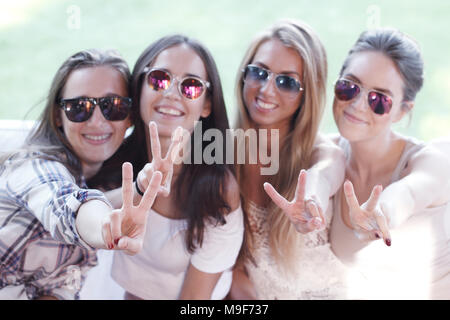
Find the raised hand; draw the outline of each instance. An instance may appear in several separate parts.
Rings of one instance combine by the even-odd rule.
[[[140,202],[137,206],[133,206],[133,169],[131,163],[125,162],[122,167],[122,190],[123,204],[121,209],[113,210],[109,217],[103,224],[102,232],[104,241],[109,249],[116,249],[123,250],[129,254],[137,254],[142,248],[146,229],[147,217],[148,212],[153,204],[162,180],[162,174],[158,171],[154,172],[142,198]]]
[[[305,199],[306,174],[307,176],[306,170],[301,170],[299,175],[294,200],[289,201],[279,194],[270,183],[264,183],[264,189],[268,195],[277,206],[282,209],[296,229],[299,232],[304,234],[325,227],[326,222],[320,207],[313,199]]]
[[[157,193],[166,197],[170,194],[171,183],[173,172],[173,165],[177,155],[178,155],[181,145],[183,130],[180,126],[175,131],[173,137],[165,158],[161,158],[161,147],[156,123],[152,121],[149,125],[150,140],[151,144],[152,159],[152,163],[147,163],[137,176],[137,185],[140,190],[145,190],[147,187],[154,172],[157,171],[161,172],[163,176],[163,181]]]
[[[349,209],[349,214],[350,220],[355,230],[355,234],[362,240],[373,240],[382,238],[387,246],[391,246],[391,239],[386,218],[378,205],[378,203],[382,190],[382,186],[378,185],[373,188],[369,199],[360,206],[355,194],[353,186],[351,182],[348,179],[344,184],[344,193]]]

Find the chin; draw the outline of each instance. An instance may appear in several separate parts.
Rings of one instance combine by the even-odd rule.
[[[337,128],[341,136],[350,142],[356,142],[365,140],[365,133],[361,132],[361,130],[357,130],[354,128],[353,128],[346,126],[342,126]]]

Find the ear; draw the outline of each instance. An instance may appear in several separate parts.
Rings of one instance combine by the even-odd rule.
[[[210,97],[205,100],[205,103],[203,109],[201,113],[201,117],[206,118],[211,114],[212,109],[211,105],[212,105]]]
[[[394,123],[399,121],[407,114],[413,109],[414,105],[414,101],[403,101],[401,105],[401,110],[398,112],[393,121]]]

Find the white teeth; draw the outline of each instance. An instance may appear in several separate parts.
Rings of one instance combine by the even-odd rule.
[[[107,134],[99,136],[89,135],[84,135],[86,138],[91,140],[98,141],[107,139],[110,135],[111,134]]]
[[[277,106],[274,104],[266,103],[258,99],[258,101],[257,101],[259,106],[263,109],[273,109]]]
[[[181,112],[175,109],[163,107],[161,107],[156,110],[159,112],[165,114],[173,115],[177,116],[181,116],[182,114]]]

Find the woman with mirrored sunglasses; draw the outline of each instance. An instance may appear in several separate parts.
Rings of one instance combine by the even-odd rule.
[[[96,248],[111,249],[117,247],[110,235],[118,229],[121,236],[128,239],[128,247],[119,248],[132,254],[138,250],[146,220],[146,212],[152,205],[162,177],[161,173],[156,173],[142,201],[134,206],[131,199],[133,192],[133,176],[131,163],[121,164],[131,151],[128,144],[123,144],[125,131],[131,124],[129,112],[128,84],[130,72],[126,63],[116,51],[102,51],[93,49],[79,52],[71,56],[61,65],[53,79],[45,107],[36,125],[21,148],[1,156],[0,167],[0,298],[6,299],[77,299],[88,270],[97,264]],[[114,210],[104,193],[97,189],[106,190],[119,186],[122,181],[124,204],[121,209]]]
[[[362,33],[349,52],[334,87],[335,94],[333,113],[340,135],[333,139],[346,153],[346,181],[335,196],[333,202],[334,211],[330,237],[333,250],[338,258],[353,269],[353,274],[362,273],[368,282],[350,283],[354,298],[365,299],[450,299],[450,253],[448,245],[450,238],[450,161],[443,152],[442,142],[425,143],[414,138],[402,135],[393,130],[392,126],[413,110],[415,98],[423,83],[423,59],[417,43],[410,37],[394,29],[376,29]]]
[[[113,278],[126,290],[125,299],[223,299],[231,286],[231,270],[236,260],[242,243],[244,227],[238,187],[234,177],[234,166],[215,161],[209,165],[203,158],[200,163],[195,158],[195,148],[203,155],[208,144],[193,132],[213,130],[224,137],[229,126],[220,78],[214,59],[208,49],[198,41],[181,35],[162,37],[147,47],[137,60],[131,78],[131,95],[135,105],[133,110],[137,120],[132,140],[135,145],[142,145],[141,154],[134,162],[136,168],[142,168],[135,183],[135,191],[143,190],[149,182],[145,174],[159,169],[163,174],[163,185],[160,190],[160,194],[148,216],[147,232],[142,252],[132,257],[119,252],[115,254],[112,272]],[[165,164],[173,162],[172,153],[174,140],[173,133],[180,127],[184,130],[182,161],[173,165],[173,170],[165,170]],[[220,147],[225,159],[226,151],[224,143]],[[189,143],[192,149],[190,153],[184,151]]]
[[[261,34],[252,42],[242,62],[237,79],[237,103],[239,107],[237,129],[260,129],[274,130],[279,134],[279,145],[268,144],[272,154],[279,148],[279,169],[275,174],[263,175],[261,169],[267,166],[261,163],[237,165],[237,174],[249,223],[247,230],[249,254],[243,254],[239,266],[235,269],[230,299],[329,299],[345,297],[344,283],[339,277],[344,267],[335,257],[330,248],[327,234],[331,217],[327,202],[343,182],[344,157],[342,151],[317,132],[325,105],[327,68],[326,52],[315,32],[302,21],[284,20],[276,23]],[[342,170],[342,175],[334,175],[336,170]],[[248,144],[245,149],[251,156]]]

